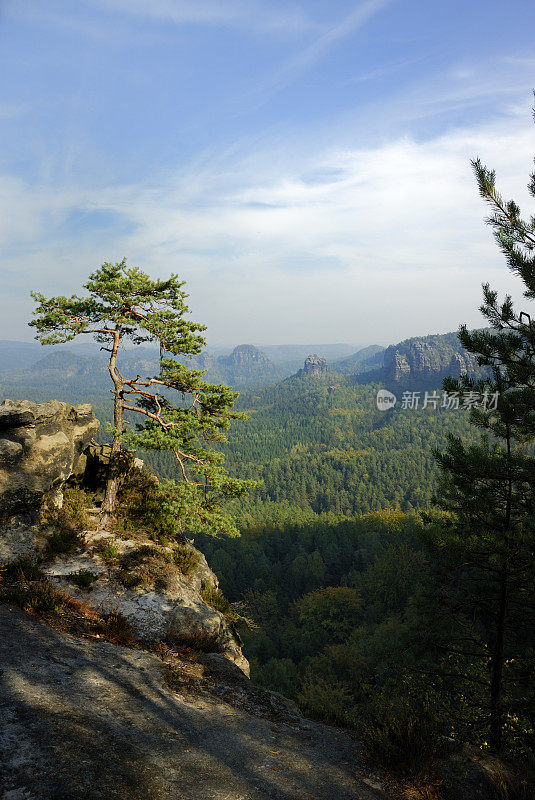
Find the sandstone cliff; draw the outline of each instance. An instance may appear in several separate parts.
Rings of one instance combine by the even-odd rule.
[[[241,651],[240,640],[231,620],[210,603],[219,599],[217,578],[208,566],[204,557],[190,542],[172,542],[164,546],[152,540],[148,531],[99,531],[98,508],[89,516],[86,530],[71,532],[77,536],[68,546],[57,547],[60,535],[49,511],[62,508],[64,487],[79,467],[99,426],[89,405],[73,406],[55,401],[42,404],[5,401],[0,406],[0,563],[10,564],[23,557],[32,559],[48,581],[78,600],[120,611],[142,642],[161,640],[184,644],[221,654],[248,674],[248,664]]]
[[[27,401],[15,402],[6,399],[0,406],[0,519],[18,516],[32,522],[37,522],[43,504],[61,504],[61,487],[73,473],[81,453],[89,444],[98,431],[101,424],[94,418],[91,405],[79,405],[75,407],[56,401],[39,404]]]

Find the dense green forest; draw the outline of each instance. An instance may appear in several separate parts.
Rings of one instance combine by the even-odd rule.
[[[280,384],[255,393],[243,393],[239,399],[239,407],[248,411],[249,419],[231,431],[225,453],[229,468],[239,470],[241,475],[262,480],[262,484],[250,498],[253,505],[255,500],[294,504],[317,513],[329,511],[344,514],[353,514],[393,507],[409,510],[427,504],[431,496],[436,468],[432,455],[433,448],[444,446],[448,432],[469,435],[468,413],[462,410],[448,412],[438,408],[402,409],[400,404],[385,413],[376,408],[377,385],[348,385],[340,378],[332,385],[331,378],[292,377]]]
[[[252,624],[240,626],[254,680],[297,701],[305,711],[328,721],[357,726],[364,708],[387,691],[399,701],[409,685],[416,692],[417,682],[412,671],[420,654],[414,635],[418,625],[414,601],[429,576],[428,560],[421,543],[422,519],[416,512],[406,514],[399,510],[386,510],[344,519],[331,514],[301,517],[298,510],[284,521],[260,523],[244,530],[241,539],[233,541],[215,540],[203,536],[195,538],[221,580],[222,590]],[[398,683],[403,676],[408,685]]]
[[[454,516],[433,509],[434,495],[440,492],[441,470],[434,453],[447,451],[451,437],[475,448],[481,437],[467,409],[446,410],[441,407],[445,390],[436,384],[436,374],[420,380],[418,408],[404,408],[402,382],[394,388],[399,402],[387,411],[380,411],[375,402],[380,383],[363,383],[325,369],[317,375],[298,374],[271,386],[242,391],[236,406],[249,417],[231,426],[227,443],[222,447],[230,474],[259,482],[246,498],[228,502],[242,535],[238,539],[197,534],[195,540],[219,578],[250,662],[252,681],[295,700],[306,713],[326,721],[356,728],[377,763],[408,764],[411,771],[444,754],[444,741],[469,741],[482,748],[487,747],[488,637],[484,620],[477,634],[480,659],[449,647],[476,617],[458,619],[459,608],[449,609],[451,575],[460,574],[455,564],[444,574],[437,553]],[[505,731],[505,751],[529,765],[534,743],[532,652],[533,633],[526,621],[515,641],[515,664],[522,665],[507,686],[504,702],[512,710]],[[92,392],[71,382],[64,385],[61,398],[71,402],[91,402],[102,424],[99,440],[110,439],[105,423],[111,419],[111,402],[101,390]],[[55,382],[28,385],[5,382],[0,387],[0,395],[42,401],[59,397]],[[164,478],[178,478],[176,461],[166,452],[142,452],[142,458]],[[423,408],[425,392],[439,394],[438,407]]]
[[[228,444],[223,448],[230,474],[260,481],[260,485],[235,510],[245,518],[263,519],[265,514],[282,513],[290,505],[317,513],[328,511],[348,515],[393,507],[407,511],[427,505],[432,495],[437,467],[432,455],[433,448],[443,449],[449,432],[471,437],[467,410],[446,411],[440,408],[422,408],[425,390],[421,392],[420,409],[402,409],[400,403],[386,413],[376,408],[377,384],[355,385],[344,377],[331,373],[321,377],[295,376],[271,387],[241,393],[236,407],[248,413],[249,419],[231,427]],[[111,403],[103,392],[92,393],[69,383],[60,394],[68,402],[92,402],[96,416],[103,422],[99,439],[106,440],[106,424],[111,418]],[[58,385],[42,386],[0,383],[0,393],[13,399],[49,400],[58,397]],[[175,459],[164,453],[144,453],[143,457],[164,477],[175,478],[178,473]],[[283,505],[273,513],[272,504]],[[396,393],[402,397],[402,387]]]

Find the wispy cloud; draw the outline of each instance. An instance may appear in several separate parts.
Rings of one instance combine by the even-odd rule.
[[[90,0],[96,5],[105,10],[140,16],[177,25],[192,24],[214,26],[245,26],[268,31],[306,31],[317,27],[299,7],[285,4],[281,6],[261,0],[203,0],[142,0]]]
[[[489,279],[501,289],[515,285],[483,223],[484,214],[469,166],[469,158],[478,155],[496,169],[505,194],[523,200],[526,178],[532,162],[532,133],[529,116],[523,113],[419,142],[406,137],[364,149],[332,150],[289,158],[274,171],[268,152],[252,161],[232,161],[212,171],[208,168],[179,173],[159,187],[135,184],[91,192],[39,189],[14,181],[4,183],[4,206],[12,210],[1,226],[16,289],[38,286],[46,292],[76,290],[91,268],[104,260],[126,256],[156,273],[178,272],[188,281],[196,317],[209,324],[212,338],[221,341],[324,338],[389,341],[415,334],[456,328],[460,320],[476,325],[481,281]],[[64,226],[75,211],[99,226],[96,230],[80,225],[70,231]],[[7,325],[14,313],[8,290],[1,310]],[[14,251],[23,241],[30,252]],[[116,222],[106,228],[107,215]]]
[[[358,5],[354,10],[340,21],[316,37],[313,42],[303,49],[257,87],[255,93],[263,102],[273,94],[289,85],[299,78],[309,69],[339,41],[349,36],[365,25],[370,19],[395,0],[366,0]]]
[[[427,54],[422,54],[416,57],[394,61],[389,61],[374,69],[369,71],[364,71],[349,78],[343,81],[343,85],[349,85],[361,83],[374,80],[385,76],[392,73],[398,72],[409,66],[426,61],[431,54]]]

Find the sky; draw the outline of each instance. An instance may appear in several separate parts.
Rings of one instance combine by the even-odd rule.
[[[103,262],[123,259],[157,277],[176,272],[186,281],[193,320],[206,324],[209,345],[337,342],[390,344],[408,337],[456,330],[461,322],[480,326],[481,283],[487,281],[531,310],[484,223],[486,209],[478,195],[469,160],[477,156],[496,172],[501,193],[517,200],[528,215],[535,212],[526,188],[535,150],[535,128],[531,113],[535,83],[534,0],[361,0],[21,0],[0,1],[0,339],[32,339],[30,289],[49,295],[80,293],[87,276]]]

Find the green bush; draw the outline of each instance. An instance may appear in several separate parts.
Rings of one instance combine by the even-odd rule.
[[[105,562],[109,564],[117,561],[121,556],[121,552],[115,544],[108,542],[102,542],[95,545],[95,550]]]
[[[7,582],[20,581],[38,581],[43,578],[43,574],[38,562],[34,560],[31,556],[23,556],[15,561],[4,565],[0,569],[0,579]]]
[[[81,588],[89,588],[95,580],[97,580],[98,576],[90,570],[81,569],[77,571],[72,573],[68,577],[71,583],[73,583]]]
[[[107,640],[126,646],[136,643],[137,639],[130,623],[116,608],[109,611],[101,612],[98,621],[95,626]]]
[[[409,695],[403,698],[399,696],[378,698],[364,708],[359,710],[356,726],[368,757],[374,765],[388,765],[395,769],[401,769],[413,774],[418,774],[433,760],[442,756],[448,751],[449,742],[447,725],[432,703],[424,698],[413,698]]]
[[[137,533],[141,532],[161,544],[165,544],[176,538],[178,532],[176,518],[166,511],[162,490],[155,476],[147,469],[132,469],[125,479],[118,494],[117,517],[117,526],[126,533]]]
[[[201,587],[201,595],[207,604],[221,613],[231,621],[237,621],[237,616],[228,600],[226,598],[221,590],[212,586],[209,582],[203,581]]]
[[[133,588],[137,586],[142,586],[147,589],[153,589],[157,591],[165,591],[174,572],[172,565],[174,560],[171,554],[156,546],[144,545],[126,553],[120,558],[119,567],[119,580],[128,588]]]
[[[50,508],[45,512],[44,521],[54,529],[47,543],[46,554],[50,556],[58,554],[71,553],[83,544],[83,531],[89,529],[90,523],[87,511],[91,504],[91,498],[82,490],[76,487],[65,487],[63,494],[63,504],[61,508]]]
[[[63,529],[65,530],[56,530],[48,539],[46,547],[46,555],[51,556],[72,553],[82,546],[83,542],[83,536],[77,531]]]
[[[297,702],[304,712],[317,719],[330,723],[341,725],[348,725],[350,711],[352,707],[352,699],[346,686],[338,681],[330,682],[315,676],[305,682],[297,698]]]
[[[178,648],[190,649],[199,652],[220,652],[221,646],[217,634],[211,634],[199,631],[193,632],[179,636],[172,636],[168,640],[173,649]]]
[[[68,602],[67,595],[45,581],[22,581],[2,586],[0,596],[3,602],[10,603],[38,616],[59,616]]]
[[[173,552],[173,561],[179,568],[182,573],[186,576],[190,575],[195,570],[199,563],[200,559],[199,554],[193,549],[185,545],[178,545]]]
[[[89,528],[90,521],[87,510],[92,504],[92,498],[80,488],[72,486],[66,486],[63,491],[63,504],[61,508],[51,508],[46,511],[44,520],[59,530],[75,532],[79,533]]]

